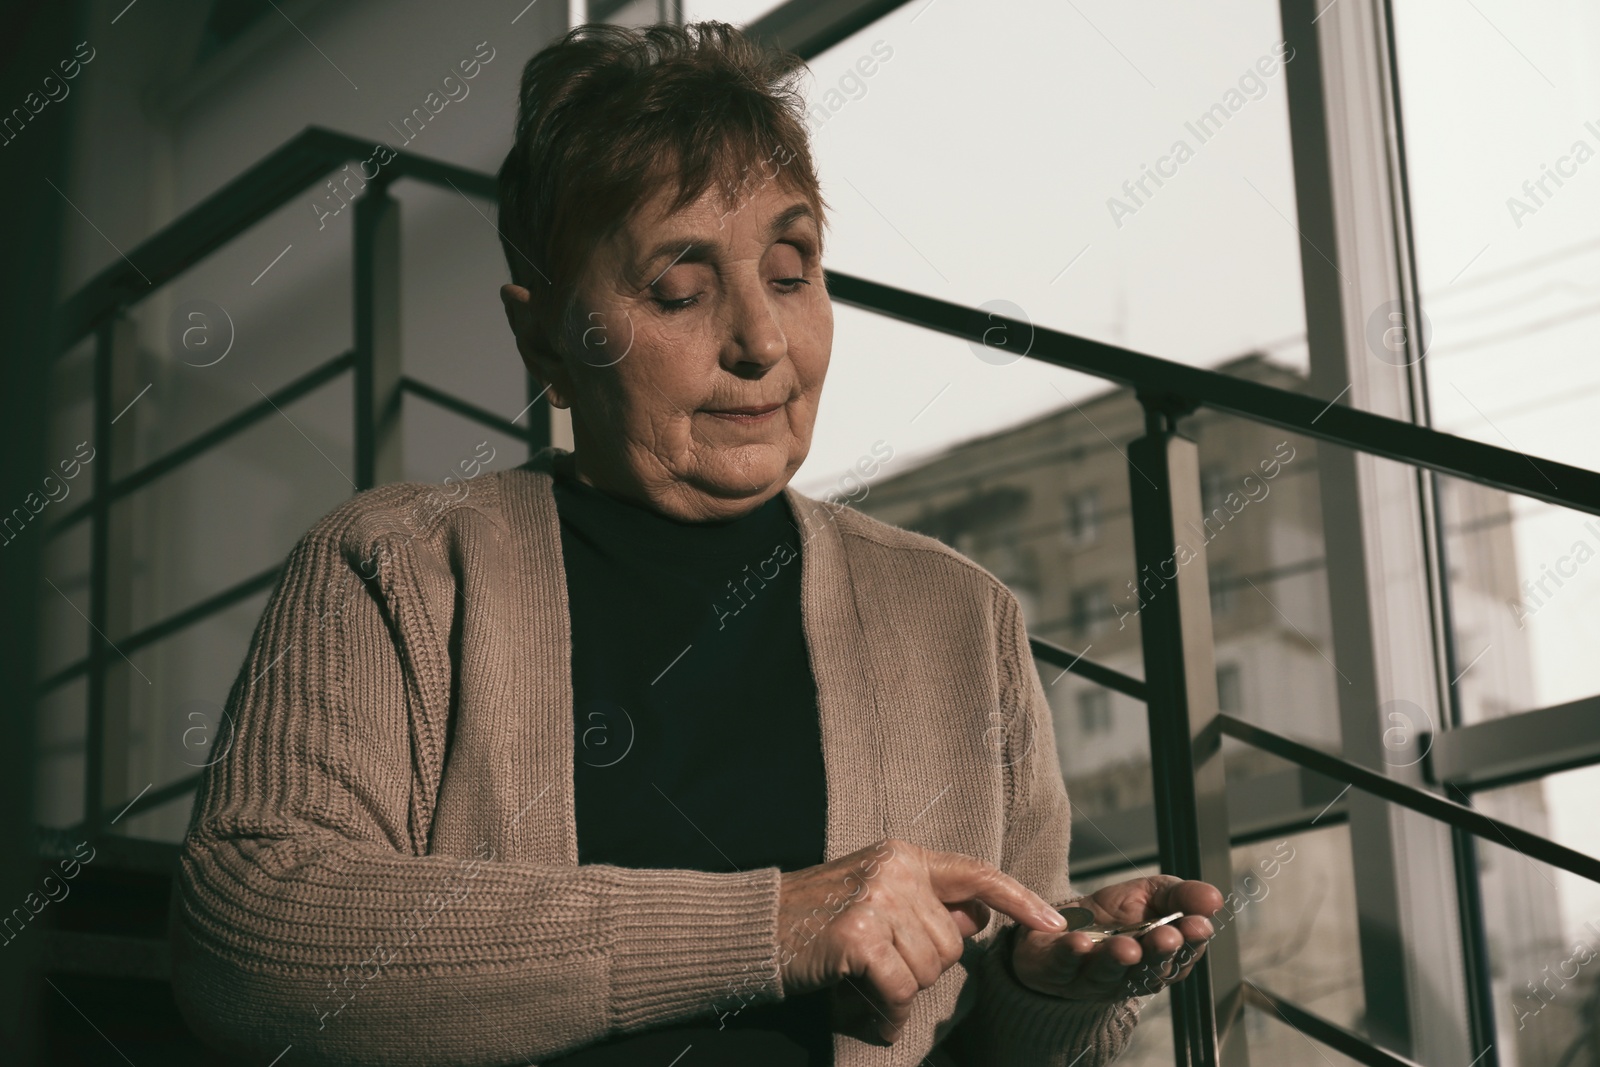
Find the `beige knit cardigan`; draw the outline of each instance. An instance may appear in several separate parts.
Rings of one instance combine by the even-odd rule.
[[[777,942],[780,871],[774,867],[725,874],[578,864],[574,814],[571,631],[551,468],[573,454],[548,446],[523,466],[455,486],[393,484],[359,494],[317,523],[294,548],[254,635],[195,804],[171,908],[175,996],[186,1021],[205,1042],[255,1062],[350,1064],[525,1065],[624,1032],[782,998]],[[801,528],[802,622],[816,684],[827,791],[826,857],[831,860],[890,836],[974,856],[998,866],[1055,903],[1071,897],[1066,865],[1070,820],[1048,708],[1014,595],[989,572],[937,541],[784,488]],[[916,1064],[957,1024],[980,1062],[1014,1067],[1091,1067],[1111,1061],[1129,1039],[1138,1001],[1080,1004],[1020,987],[989,948],[1010,920],[997,913],[962,958],[917,998],[904,1035],[891,1047],[834,1035],[837,1067]],[[760,698],[751,700],[752,731],[759,733]],[[673,818],[670,806],[639,818]]]

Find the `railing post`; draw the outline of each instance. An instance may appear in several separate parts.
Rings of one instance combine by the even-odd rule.
[[[356,484],[362,490],[401,479],[403,462],[401,424],[400,239],[399,203],[388,194],[387,185],[371,183],[355,204],[354,246],[354,280],[355,368],[354,381]]]
[[[83,819],[89,835],[99,835],[107,803],[120,803],[128,794],[129,727],[131,694],[128,673],[117,668],[111,635],[125,633],[130,623],[131,540],[130,501],[117,507],[109,492],[119,455],[133,443],[134,414],[119,405],[136,395],[137,350],[132,325],[120,315],[107,319],[97,330],[93,375],[93,447],[90,543],[88,665]],[[121,427],[114,425],[125,415],[128,420]]]
[[[1157,838],[1162,871],[1186,879],[1203,879],[1229,894],[1233,885],[1225,779],[1219,729],[1212,628],[1203,538],[1193,535],[1202,520],[1197,445],[1175,432],[1172,413],[1142,394],[1148,432],[1128,447],[1140,624],[1145,668]],[[1249,1067],[1245,1033],[1237,1024],[1243,1007],[1237,924],[1222,926],[1189,979],[1170,988],[1177,1067]]]

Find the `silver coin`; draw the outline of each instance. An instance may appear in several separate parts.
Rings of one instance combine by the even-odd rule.
[[[1114,936],[1140,937],[1156,927],[1169,924],[1183,917],[1183,912],[1175,912],[1158,919],[1118,925],[1103,924],[1095,921],[1094,914],[1089,909],[1078,907],[1058,908],[1066,920],[1068,931],[1084,933],[1094,943],[1098,944]]]

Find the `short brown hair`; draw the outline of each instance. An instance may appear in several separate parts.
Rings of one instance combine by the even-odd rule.
[[[714,182],[722,183],[729,204],[764,178],[778,180],[807,199],[821,226],[825,211],[810,150],[799,78],[805,63],[794,55],[765,46],[723,22],[699,22],[685,26],[662,24],[638,30],[599,23],[577,27],[529,59],[522,75],[514,144],[498,172],[502,247],[514,282],[531,290],[534,317],[544,342],[557,351],[589,253],[663,187],[677,186],[669,210],[676,211],[695,201]],[[755,166],[780,154],[783,161],[775,176]]]

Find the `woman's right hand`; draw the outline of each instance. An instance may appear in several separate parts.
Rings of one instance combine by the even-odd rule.
[[[872,1033],[892,1044],[907,1021],[916,993],[931,986],[963,953],[963,939],[986,927],[993,907],[1031,929],[1055,933],[1066,927],[1058,911],[1028,888],[995,867],[963,854],[935,851],[892,837],[830,862],[781,875],[779,905],[779,965],[786,997],[844,983],[835,993],[836,1004],[861,1008],[847,1028],[867,1040]]]

